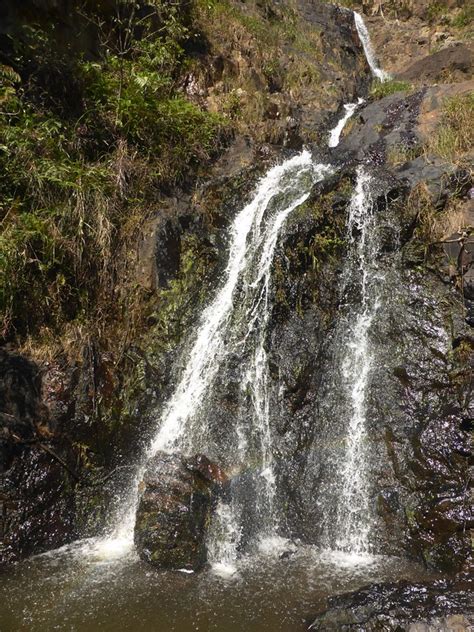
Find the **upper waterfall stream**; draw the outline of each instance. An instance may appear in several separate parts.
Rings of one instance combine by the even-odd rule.
[[[379,67],[371,41],[369,32],[362,16],[358,13],[354,11],[354,19],[358,34],[363,47],[366,58],[373,75],[379,80],[383,82],[390,79],[390,75]]]

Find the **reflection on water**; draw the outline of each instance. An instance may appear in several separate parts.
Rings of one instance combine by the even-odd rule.
[[[369,582],[407,578],[415,581],[424,577],[421,570],[401,560],[378,557],[354,556],[290,544],[284,548],[281,542],[263,542],[258,554],[241,560],[234,574],[223,575],[210,569],[199,574],[185,574],[178,572],[157,572],[138,560],[132,551],[121,557],[114,551],[103,551],[97,541],[89,540],[39,556],[21,564],[0,576],[0,593],[4,596],[0,612],[0,632],[24,631],[41,632],[56,630],[90,632],[98,630],[111,631],[176,632],[207,631],[230,632],[291,632],[306,629],[305,620],[324,606],[327,595],[353,590]]]

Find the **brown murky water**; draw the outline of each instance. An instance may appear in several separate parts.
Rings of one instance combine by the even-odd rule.
[[[96,631],[173,632],[215,631],[222,632],[294,632],[306,630],[308,618],[324,606],[327,597],[336,593],[351,591],[371,582],[401,579],[417,580],[427,576],[420,568],[395,558],[349,559],[319,552],[312,547],[302,547],[281,559],[278,554],[270,552],[243,559],[233,575],[221,576],[211,569],[195,575],[176,572],[157,572],[130,555],[119,559],[102,559],[88,555],[80,545],[73,546],[37,557],[18,565],[0,576],[0,631],[48,632],[55,630],[90,632]]]

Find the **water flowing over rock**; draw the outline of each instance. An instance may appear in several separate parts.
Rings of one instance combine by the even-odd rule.
[[[380,306],[380,291],[385,279],[378,266],[381,245],[377,233],[377,224],[374,215],[374,203],[371,196],[371,177],[361,167],[358,171],[354,193],[349,206],[347,225],[347,240],[350,248],[342,278],[342,303],[347,305],[347,314],[340,324],[341,332],[341,366],[336,367],[334,381],[333,388],[343,403],[338,409],[343,417],[343,426],[346,430],[344,450],[328,479],[329,489],[323,492],[323,501],[328,510],[326,544],[330,548],[335,547],[355,554],[368,553],[371,519],[369,500],[370,471],[371,465],[368,443],[367,412],[367,391],[373,362],[370,335],[372,325]],[[331,512],[331,506],[335,507],[335,517]],[[355,293],[355,300],[350,298]]]
[[[197,333],[189,353],[186,367],[175,392],[168,403],[146,457],[151,458],[157,450],[192,452],[203,451],[228,467],[247,467],[253,459],[257,465],[252,485],[257,498],[250,511],[257,514],[252,528],[272,532],[276,524],[274,501],[275,483],[272,462],[272,442],[268,404],[268,372],[264,342],[269,313],[269,287],[271,266],[279,232],[289,214],[304,202],[308,196],[313,182],[322,178],[329,170],[326,165],[314,165],[309,152],[303,152],[271,170],[261,181],[253,199],[237,216],[233,224],[228,262],[223,283],[214,300],[203,313]],[[236,354],[238,348],[246,359],[241,369],[241,387],[242,411],[231,428],[222,424],[213,431],[208,422],[215,422],[216,415],[211,415],[213,386],[219,369]],[[119,533],[133,526],[138,493],[135,487],[130,492],[129,506],[116,529]],[[238,500],[239,508],[235,515],[241,520],[242,507]],[[253,422],[246,421],[247,414]]]
[[[183,569],[196,571],[202,568],[206,561],[206,534],[210,520],[212,505],[218,493],[225,481],[225,477],[219,468],[202,455],[187,458],[176,455],[158,453],[149,461],[140,485],[142,489],[137,511],[134,537],[137,550],[141,558],[159,568],[177,570]]]
[[[368,30],[362,17],[358,12],[354,12],[354,18],[356,26],[361,42],[363,46],[367,61],[372,72],[375,77],[382,82],[390,78],[388,74],[379,67],[375,55]]]
[[[265,345],[271,310],[271,292],[270,283],[273,258],[279,234],[286,220],[309,196],[312,185],[331,171],[325,164],[314,164],[309,152],[303,152],[271,170],[260,182],[253,200],[236,216],[231,233],[232,238],[224,281],[214,300],[201,316],[201,323],[188,356],[187,364],[176,390],[167,405],[146,458],[153,457],[157,450],[190,452],[204,451],[229,468],[247,470],[247,476],[237,478],[231,490],[230,507],[219,511],[220,521],[225,517],[235,523],[218,529],[214,533],[241,533],[244,541],[257,534],[268,537],[276,535],[281,522],[281,512],[276,503],[276,474],[274,468],[274,442],[270,416],[270,374]],[[211,411],[221,408],[214,399],[216,375],[220,368],[229,366],[239,353],[244,359],[239,368],[240,393],[233,396],[239,406],[234,427],[224,429],[224,422],[216,426]],[[123,533],[132,527],[137,504],[138,491],[132,487],[128,507],[115,532]],[[229,546],[235,556],[239,540],[232,536]],[[338,136],[348,118],[346,114],[336,128]],[[212,550],[222,550],[225,544],[218,546],[210,544]],[[256,498],[249,504],[250,493]]]

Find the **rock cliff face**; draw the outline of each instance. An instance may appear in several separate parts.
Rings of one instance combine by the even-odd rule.
[[[454,97],[472,115],[472,54],[467,43],[452,43],[431,55],[429,50],[435,27],[421,14],[401,23],[386,22],[394,16],[385,5],[385,15],[369,21],[375,44],[388,70],[400,69],[400,78],[424,83],[450,79],[441,85],[370,97],[348,126],[339,148],[324,158],[336,163],[337,173],[315,189],[307,203],[290,217],[277,251],[272,280],[275,300],[266,344],[277,398],[271,404],[278,414],[278,478],[291,536],[318,543],[325,519],[316,501],[328,460],[342,457],[329,439],[338,431],[338,394],[330,380],[337,354],[341,272],[347,251],[343,229],[358,163],[369,164],[377,180],[376,212],[390,218],[397,229],[384,236],[383,257],[390,279],[385,298],[387,307],[375,330],[377,365],[370,387],[370,432],[374,440],[374,488],[370,502],[375,514],[376,552],[414,557],[435,569],[452,572],[464,568],[469,553],[471,448],[468,435],[472,427],[472,241],[468,227],[472,225],[472,141],[458,143],[449,103]],[[277,158],[308,143],[324,144],[328,127],[344,103],[369,94],[370,76],[349,10],[309,0],[293,2],[198,3],[203,46],[191,51],[192,68],[180,78],[182,91],[194,104],[227,115],[234,128],[221,155],[198,165],[182,185],[162,190],[134,246],[133,279],[146,298],[140,305],[140,327],[119,350],[113,342],[117,323],[103,336],[86,335],[69,355],[67,345],[47,363],[29,361],[15,352],[1,350],[0,414],[0,499],[3,519],[0,559],[4,564],[98,531],[105,525],[112,489],[120,489],[131,465],[148,439],[157,411],[169,395],[182,347],[201,307],[210,297],[225,261],[226,229],[261,172]],[[222,423],[232,400],[232,375],[217,388],[215,423]],[[205,489],[197,526],[202,532],[212,503]],[[180,557],[178,564],[199,566],[205,558],[198,542],[192,558]],[[427,41],[416,43],[419,21],[423,20]],[[166,477],[145,481],[150,490],[162,486]],[[399,46],[393,32],[400,27],[408,46]],[[32,357],[40,358],[40,342],[32,339]],[[401,68],[397,49],[410,50]],[[150,548],[138,534],[139,547]],[[145,516],[146,494],[141,505]]]
[[[344,247],[332,245],[342,237],[340,217],[347,205],[353,173],[352,159],[369,165],[378,187],[377,213],[385,217],[380,269],[385,271],[385,290],[372,342],[375,364],[369,389],[370,413],[369,432],[373,442],[372,475],[377,482],[371,502],[376,518],[374,549],[384,554],[407,555],[423,559],[428,566],[449,571],[462,570],[470,556],[472,520],[470,488],[472,403],[472,337],[469,294],[456,289],[469,286],[467,260],[461,256],[461,248],[472,249],[472,240],[461,226],[469,226],[471,178],[468,170],[431,155],[416,158],[409,151],[427,140],[426,126],[441,115],[434,105],[439,94],[472,94],[472,82],[450,90],[440,87],[408,95],[396,94],[362,108],[350,133],[337,150],[345,167],[327,191],[316,190],[305,212],[290,220],[277,265],[284,268],[278,279],[281,303],[275,306],[274,328],[269,343],[284,388],[281,402],[281,475],[289,489],[294,535],[318,542],[327,521],[327,503],[313,502],[320,495],[331,464],[344,458],[335,437],[345,435],[339,421],[341,392],[336,379],[340,349],[338,285],[344,261]],[[433,233],[423,236],[423,213],[432,213]],[[332,244],[321,230],[321,218],[326,227],[330,216]],[[454,268],[449,271],[452,241],[457,245]],[[326,240],[326,253],[318,253],[317,238]],[[393,160],[390,153],[403,146],[401,159]],[[317,269],[308,265],[310,258],[319,255]],[[420,189],[426,196],[420,208]],[[451,220],[456,207],[458,215],[453,225]],[[442,235],[433,228],[438,221]]]

